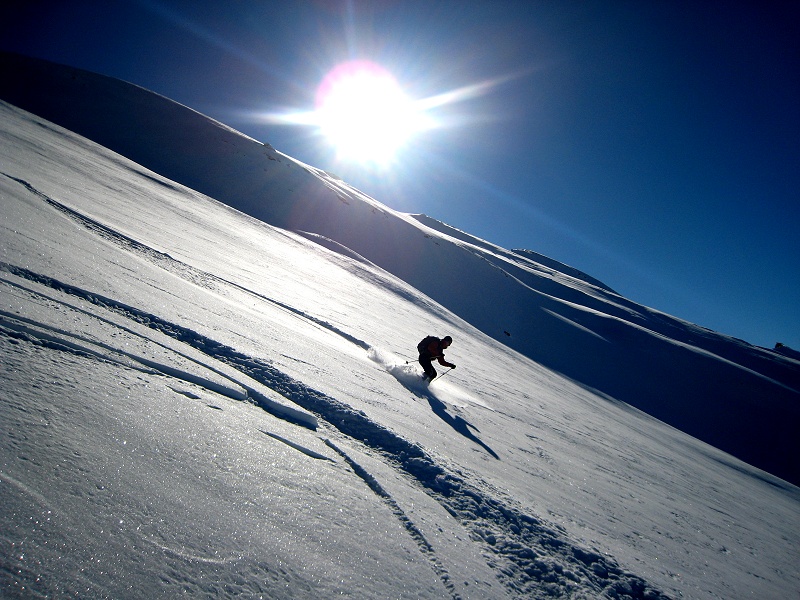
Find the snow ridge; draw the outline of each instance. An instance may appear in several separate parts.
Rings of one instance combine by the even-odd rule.
[[[75,296],[165,334],[170,337],[194,347],[211,356],[213,348],[221,345],[180,326],[168,322],[156,316],[102,296],[62,282],[50,277],[33,272],[27,269],[0,261],[0,270],[43,285],[66,294]],[[237,399],[249,399],[274,416],[298,424],[315,429],[317,425],[316,419],[301,411],[276,403],[257,390],[241,384],[247,393],[238,395],[232,393],[224,394]],[[63,343],[47,342],[43,336],[39,336],[39,343],[55,349],[69,348],[73,353],[75,349]],[[187,376],[186,380],[203,385],[219,393],[215,385],[210,385],[206,380]],[[177,372],[174,368],[161,366],[157,370],[174,377]],[[82,349],[81,354],[93,355]],[[104,354],[103,359],[114,361]],[[137,357],[138,362],[144,362],[141,358]],[[151,363],[152,368],[156,368],[155,363]]]
[[[246,400],[249,394],[237,382],[231,381],[231,385],[224,385],[203,377],[127,352],[93,340],[89,340],[65,331],[51,328],[29,319],[8,313],[0,310],[0,326],[9,337],[20,339],[56,350],[71,352],[79,355],[111,362],[147,373],[159,373],[195,384],[235,400]],[[116,359],[113,355],[121,355],[121,359]],[[77,339],[78,343],[65,338]],[[93,349],[92,345],[100,349]]]

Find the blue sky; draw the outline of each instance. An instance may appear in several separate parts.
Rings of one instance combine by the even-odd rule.
[[[173,1],[11,2],[0,7],[0,47],[117,77],[156,91],[222,121],[305,162],[333,172],[394,209],[424,213],[507,248],[528,248],[579,268],[635,301],[768,348],[779,341],[800,349],[800,71],[800,2],[449,2],[381,1],[233,2]],[[424,99],[483,83],[480,94],[461,97],[430,111],[440,126],[417,134],[398,152],[392,165],[382,167],[340,160],[313,127],[277,125],[263,115],[313,109],[317,86],[332,68],[351,59],[371,60],[391,72],[410,98]]]

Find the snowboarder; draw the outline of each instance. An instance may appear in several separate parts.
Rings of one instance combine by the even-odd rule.
[[[448,335],[441,339],[434,336],[426,336],[417,346],[419,353],[419,363],[422,367],[424,371],[424,379],[429,382],[436,378],[437,372],[432,365],[432,360],[436,358],[441,365],[454,369],[456,365],[446,361],[444,357],[444,350],[450,346],[452,342],[452,338]]]

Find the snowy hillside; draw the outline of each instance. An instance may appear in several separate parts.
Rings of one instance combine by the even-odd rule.
[[[776,353],[715,333],[634,303],[580,272],[530,252],[510,252],[429,219],[400,214],[321,171],[299,163],[262,144],[167,99],[117,80],[3,53],[0,97],[91,139],[156,172],[270,224],[296,232],[310,232],[351,256],[354,252],[405,281],[492,338],[534,360],[577,381],[626,402],[749,463],[797,484],[800,480],[800,435],[800,365]]]
[[[797,483],[799,362],[638,306],[585,274],[528,251],[508,251],[424,216],[400,214],[329,175],[140,88],[74,70],[3,55],[0,85],[0,239],[1,468],[0,473],[0,585],[5,597],[155,597],[233,595],[280,598],[360,597],[780,598],[797,596],[800,500]],[[459,366],[428,389],[418,383],[414,345],[428,333],[455,337],[447,357]]]

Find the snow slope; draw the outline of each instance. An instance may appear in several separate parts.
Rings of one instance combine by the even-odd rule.
[[[73,103],[66,88],[57,95],[66,113],[90,115],[110,147],[120,138],[142,153],[134,161],[7,103],[0,104],[0,357],[0,440],[0,582],[4,597],[157,597],[192,596],[475,598],[552,597],[591,598],[790,598],[798,595],[798,488],[631,407],[680,413],[688,429],[739,426],[757,450],[769,427],[776,439],[762,454],[796,470],[797,362],[640,307],[589,277],[533,254],[507,251],[427,218],[399,214],[338,180],[147,92],[87,74],[43,66],[46,76],[25,78],[23,88],[41,94],[48,77],[73,77],[89,95]],[[414,377],[413,346],[427,332],[456,338],[447,357],[459,366],[427,390]],[[139,128],[115,123],[112,108],[129,96],[141,94]],[[160,107],[175,109],[167,121],[193,139],[180,143],[152,120],[164,119]],[[185,174],[155,170],[150,154],[169,157]],[[115,102],[84,103],[108,86],[118,91]]]
[[[398,213],[320,170],[307,166],[172,101],[118,80],[15,55],[2,54],[0,97],[91,139],[172,180],[210,196],[270,224],[293,231],[310,233],[349,256],[358,255],[390,272],[491,337],[530,358],[577,381],[630,404],[737,457],[796,484],[800,482],[800,390],[800,367],[795,360],[674,318],[624,298],[585,274],[527,251],[511,252],[430,219]]]

